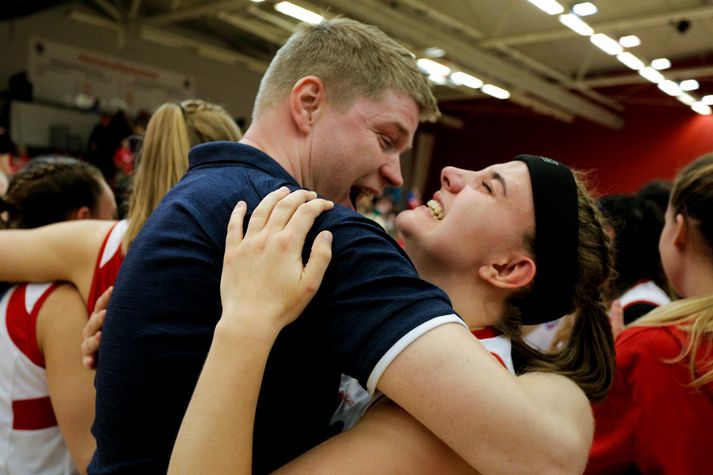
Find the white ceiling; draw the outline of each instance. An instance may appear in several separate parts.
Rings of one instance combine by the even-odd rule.
[[[593,46],[586,37],[579,36],[525,0],[294,0],[293,2],[329,17],[339,14],[376,25],[403,43],[420,57],[428,47],[440,47],[447,53],[440,61],[509,90],[512,95],[510,101],[534,111],[568,121],[579,117],[613,129],[621,126],[628,95],[646,88],[662,101],[672,100],[635,72]],[[274,52],[294,28],[296,21],[275,11],[273,0],[256,3],[249,0],[83,0],[84,8],[71,12],[76,20],[112,27],[170,46],[195,49],[201,54],[219,61],[246,65],[254,69],[263,69]],[[633,33],[641,38],[642,45],[628,50],[646,62],[659,57],[669,58],[674,66],[663,72],[668,80],[698,79],[703,88],[690,94],[697,98],[713,91],[713,0],[594,0],[599,13],[583,18],[597,32],[616,38]],[[436,87],[439,99],[469,101],[488,96],[464,87]],[[559,1],[566,9],[575,2]]]

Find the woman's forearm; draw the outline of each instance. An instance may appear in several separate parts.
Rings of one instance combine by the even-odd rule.
[[[242,327],[218,324],[208,356],[182,424],[173,450],[168,473],[173,474],[216,473],[252,474],[252,440],[256,406],[267,357],[280,329],[267,323],[256,321]],[[253,320],[258,320],[259,316],[252,316]]]

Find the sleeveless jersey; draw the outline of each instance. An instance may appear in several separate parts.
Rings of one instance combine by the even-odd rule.
[[[122,242],[128,226],[128,220],[121,220],[114,224],[104,239],[98,255],[93,274],[87,302],[87,308],[89,315],[93,312],[96,302],[101,295],[105,291],[114,284],[124,257],[122,250]]]
[[[50,401],[45,369],[45,361],[36,341],[36,320],[41,307],[49,295],[57,288],[57,284],[21,284],[9,289],[0,300],[0,394],[0,474],[30,473],[36,475],[61,475],[77,473],[60,432]]]
[[[337,408],[330,421],[330,425],[335,433],[345,431],[354,426],[370,406],[383,396],[380,392],[372,398],[368,393],[359,383],[356,379],[343,374],[341,378]],[[471,332],[501,365],[514,374],[515,372],[511,352],[511,340],[493,327],[485,327]]]

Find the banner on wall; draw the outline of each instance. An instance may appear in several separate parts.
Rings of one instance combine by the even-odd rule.
[[[78,107],[84,109],[115,110],[122,109],[130,113],[135,113],[141,110],[153,111],[163,103],[194,97],[195,81],[193,76],[124,60],[89,50],[64,45],[51,40],[39,38],[30,38],[29,75],[34,87],[34,97]]]

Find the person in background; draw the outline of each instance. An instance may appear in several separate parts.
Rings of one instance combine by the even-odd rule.
[[[79,347],[88,312],[74,286],[61,283],[17,284],[6,290],[0,300],[0,381],[0,445],[2,449],[0,473],[63,474],[84,473],[95,447],[90,431],[94,413],[93,373],[82,367]],[[111,191],[98,169],[85,162],[65,157],[35,158],[11,179],[6,195],[0,199],[0,211],[4,212],[0,227],[14,229],[37,227],[64,220],[101,219],[108,220],[116,218],[116,205]],[[35,256],[35,265],[43,265],[42,256]],[[12,265],[3,257],[1,269]]]
[[[7,175],[2,171],[0,171],[0,197],[2,197],[5,193],[8,187],[9,183]]]
[[[655,179],[640,188],[635,195],[639,199],[653,203],[657,208],[662,216],[664,216],[667,208],[670,195],[673,184],[671,180],[659,179]]]
[[[609,283],[608,302],[619,300],[624,312],[624,323],[629,324],[659,306],[670,302],[671,298],[664,289],[669,288],[662,267],[658,247],[659,238],[664,225],[664,217],[653,202],[640,198],[635,195],[612,195],[600,198],[600,205],[605,216],[612,227],[614,238],[616,258],[615,264],[616,278]]]
[[[135,174],[127,219],[118,222],[88,221],[62,223],[31,230],[0,231],[0,281],[28,281],[35,282],[61,280],[74,284],[91,312],[99,296],[113,284],[124,256],[148,217],[164,196],[182,177],[188,166],[188,152],[192,146],[208,141],[237,141],[243,135],[228,113],[220,106],[199,100],[187,100],[180,103],[166,103],[154,113],[149,123]],[[89,366],[94,365],[93,361],[86,361]]]
[[[644,474],[694,474],[713,473],[713,459],[710,455],[713,420],[713,154],[701,157],[683,169],[675,179],[659,243],[659,249],[664,270],[673,288],[683,299],[659,307],[629,325],[616,339],[617,368],[612,389],[606,401],[594,406],[596,430],[586,474],[619,474],[636,472]]]

